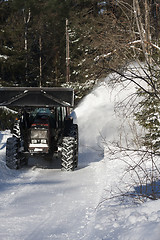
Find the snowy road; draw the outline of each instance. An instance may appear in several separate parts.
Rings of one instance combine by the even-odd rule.
[[[0,179],[0,187],[1,191],[0,198],[0,240],[12,240],[23,239],[27,240],[54,239],[90,239],[89,235],[92,230],[92,222],[94,221],[95,211],[100,200],[104,184],[103,177],[99,179],[99,175],[104,176],[104,163],[95,152],[85,153],[81,153],[79,159],[80,164],[77,170],[73,172],[63,172],[59,169],[46,169],[34,168],[21,169],[20,171],[10,170],[5,166],[5,150],[4,146],[7,135],[1,135],[0,154],[1,167],[4,171]]]

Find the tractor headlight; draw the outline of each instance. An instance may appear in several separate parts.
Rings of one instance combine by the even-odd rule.
[[[48,143],[47,142],[46,139],[41,139],[41,143],[44,144]]]
[[[32,139],[31,142],[32,144],[36,144],[37,142],[37,140],[36,139]]]

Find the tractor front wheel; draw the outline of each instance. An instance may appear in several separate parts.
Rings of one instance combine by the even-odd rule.
[[[6,148],[6,165],[11,169],[18,169],[20,166],[20,160],[18,158],[18,139],[15,137],[11,137],[7,139]]]

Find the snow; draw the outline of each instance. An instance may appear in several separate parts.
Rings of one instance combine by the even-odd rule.
[[[8,59],[8,56],[4,55],[0,55],[0,58],[2,58],[6,60]]]
[[[79,164],[78,169],[73,172],[65,172],[61,171],[59,166],[55,164],[55,169],[34,167],[29,166],[17,171],[8,169],[5,164],[5,146],[7,138],[10,136],[10,131],[0,132],[0,240],[45,240],[49,239],[56,240],[144,240],[160,240],[160,200],[153,201],[149,199],[143,202],[138,199],[123,195],[122,193],[133,192],[134,188],[132,175],[128,174],[124,174],[126,167],[126,161],[132,161],[129,157],[122,152],[118,152],[114,155],[109,154],[108,147],[115,149],[112,145],[112,141],[121,139],[121,144],[126,143],[126,134],[129,139],[132,139],[132,133],[130,129],[133,119],[126,119],[122,118],[123,114],[115,114],[115,104],[119,101],[123,99],[135,89],[126,86],[125,91],[121,91],[122,86],[113,89],[106,84],[108,78],[83,99],[75,110],[76,120],[79,125],[80,141]],[[133,154],[131,158],[137,158]]]

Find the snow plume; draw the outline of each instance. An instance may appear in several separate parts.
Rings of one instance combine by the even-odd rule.
[[[102,146],[102,141],[111,142],[116,140],[126,141],[126,135],[130,134],[132,130],[130,128],[133,124],[133,116],[134,115],[130,114],[126,117],[125,111],[131,110],[130,106],[127,108],[128,97],[135,93],[136,90],[134,84],[124,85],[121,84],[117,86],[113,87],[108,85],[108,83],[111,77],[115,77],[115,75],[110,75],[101,83],[88,95],[87,95],[75,110],[79,127],[80,137],[80,145],[82,142],[84,146],[93,147]],[[132,101],[132,107],[134,103],[134,97]]]
[[[80,134],[80,139],[81,141],[84,145],[94,147],[100,143],[101,134],[103,135],[105,131],[106,138],[106,136],[111,139],[114,136],[115,132],[115,127],[117,126],[117,122],[114,115],[114,104],[111,99],[110,97],[109,88],[107,90],[107,85],[103,84],[94,89],[88,96],[86,96],[75,111],[77,116]]]

